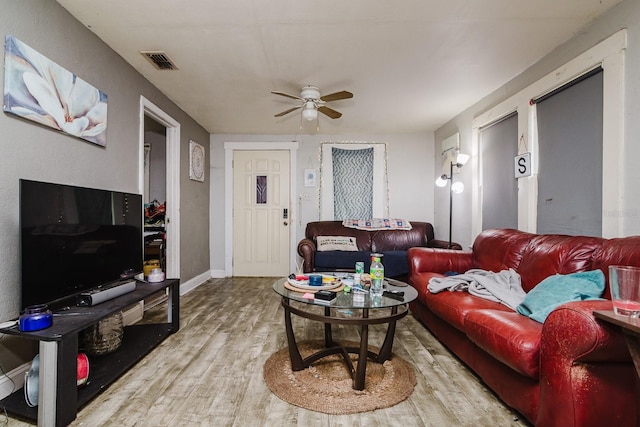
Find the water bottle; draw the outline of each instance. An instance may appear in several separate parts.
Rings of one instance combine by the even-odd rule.
[[[372,262],[370,268],[370,276],[372,281],[371,292],[372,297],[378,297],[382,296],[383,292],[384,267],[381,262],[379,257],[373,257]]]

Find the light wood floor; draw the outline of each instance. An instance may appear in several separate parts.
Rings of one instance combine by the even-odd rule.
[[[81,410],[73,426],[331,426],[528,426],[521,416],[506,407],[472,374],[443,348],[418,321],[410,315],[399,321],[393,352],[414,365],[418,384],[410,398],[393,407],[361,414],[338,416],[318,413],[293,406],[280,400],[267,389],[262,376],[262,365],[272,353],[286,346],[283,311],[279,298],[271,288],[274,278],[235,278],[210,280],[181,298],[181,330],[170,337],[126,374]],[[322,327],[317,323],[294,317],[294,328],[299,339],[322,339]],[[358,339],[357,331],[342,327],[335,330],[334,339]],[[384,328],[374,325],[370,329],[370,343],[380,346]],[[146,317],[164,315],[165,307],[159,307],[147,313]],[[31,425],[11,418],[8,425],[14,427]]]

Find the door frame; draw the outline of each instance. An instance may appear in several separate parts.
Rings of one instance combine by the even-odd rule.
[[[166,244],[166,276],[172,278],[180,278],[180,272],[180,152],[180,123],[143,96],[140,97],[139,136],[139,190],[142,194],[144,187],[144,116],[146,115],[166,127],[166,199],[165,230],[168,236]]]
[[[295,249],[297,242],[297,216],[300,214],[293,208],[297,186],[297,150],[300,144],[296,141],[290,142],[224,142],[225,158],[225,277],[233,276],[233,202],[233,155],[235,150],[264,151],[289,150],[290,173],[289,180],[289,201],[290,207],[289,211],[290,233],[290,239],[289,262],[291,271],[295,271]]]

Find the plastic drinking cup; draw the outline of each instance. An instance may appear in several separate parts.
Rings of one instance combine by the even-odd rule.
[[[611,295],[615,313],[619,315],[630,316],[628,317],[636,318],[640,316],[640,268],[628,266],[609,266],[609,282]]]

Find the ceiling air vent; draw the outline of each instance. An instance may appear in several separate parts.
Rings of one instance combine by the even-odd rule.
[[[178,69],[173,63],[166,53],[162,51],[141,51],[140,53],[150,61],[157,69],[162,70],[176,70]]]

